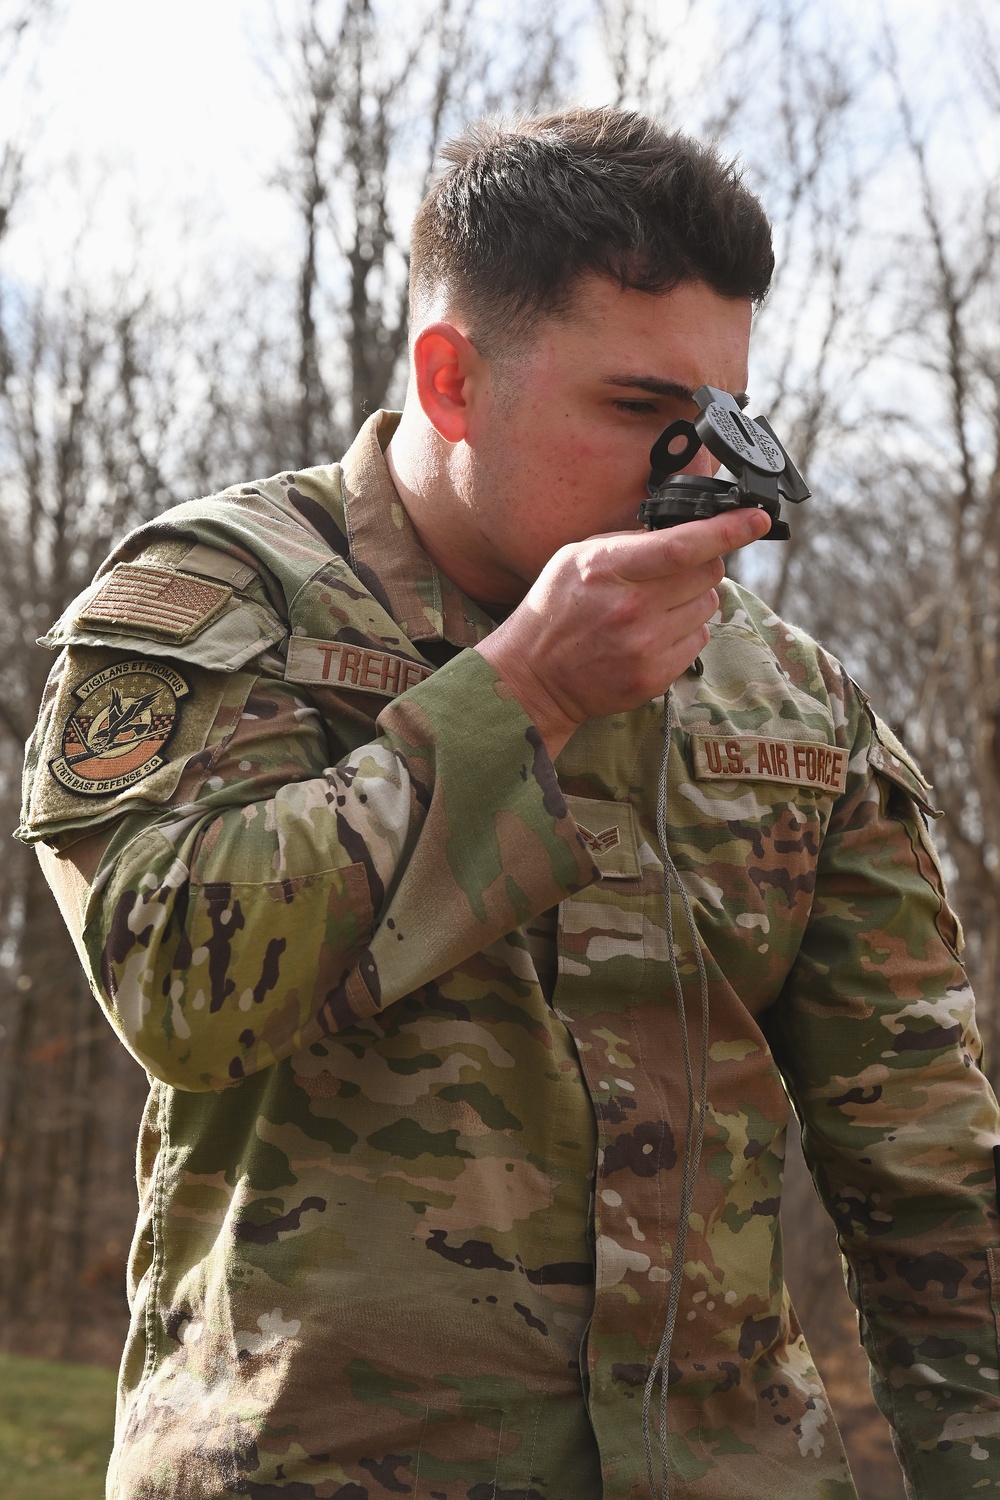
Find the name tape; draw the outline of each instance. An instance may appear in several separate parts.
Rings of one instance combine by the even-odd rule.
[[[695,774],[698,779],[730,779],[780,782],[840,794],[846,790],[848,755],[847,750],[823,744],[782,740],[753,736],[713,737],[694,733],[691,737]]]
[[[432,669],[401,655],[345,643],[298,636],[291,636],[284,676],[287,681],[304,684],[335,686],[386,697],[395,697],[433,674]]]

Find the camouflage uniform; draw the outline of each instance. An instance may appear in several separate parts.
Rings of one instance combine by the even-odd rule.
[[[534,727],[474,646],[494,622],[436,571],[420,548],[381,458],[394,419],[379,415],[362,432],[342,465],[290,474],[178,507],[131,537],[49,635],[58,659],[29,756],[22,837],[35,841],[98,998],[153,1082],[139,1147],[141,1211],[130,1267],[131,1331],[124,1359],[110,1495],[121,1497],[335,1497],[339,1500],[620,1500],[648,1495],[640,1420],[644,1382],[663,1330],[678,1214],[686,1103],[655,820],[663,702],[583,725],[552,768]],[[835,661],[731,583],[699,663],[675,685],[667,803],[669,846],[693,909],[710,990],[708,1100],[670,1369],[671,1493],[680,1499],[848,1500],[855,1493],[828,1405],[783,1287],[778,1213],[789,1094],[803,1122],[806,1153],[845,1250],[880,1403],[895,1427],[912,1495],[931,1500],[1000,1492],[997,1215],[990,1149],[1000,1132],[935,854],[922,817],[927,785]],[[674,914],[675,950],[698,1051],[698,968],[681,912]]]

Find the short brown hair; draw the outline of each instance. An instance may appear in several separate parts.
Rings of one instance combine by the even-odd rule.
[[[762,299],[769,286],[774,264],[770,226],[759,201],[744,185],[735,165],[704,144],[634,112],[589,107],[533,118],[480,120],[446,145],[442,155],[449,164],[421,204],[414,223],[411,254],[411,295],[415,313],[442,287],[470,321],[470,335],[487,356],[526,335],[541,316],[566,309],[576,280],[588,271],[603,275],[626,287],[661,294],[687,281],[701,281],[724,297]]]

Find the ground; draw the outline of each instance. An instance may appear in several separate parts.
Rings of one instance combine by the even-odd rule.
[[[94,1366],[26,1359],[0,1354],[0,1470],[4,1500],[102,1500],[113,1429],[115,1372]]]

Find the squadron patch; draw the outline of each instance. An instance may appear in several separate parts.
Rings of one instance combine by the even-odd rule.
[[[78,685],[72,692],[77,704],[71,708],[62,731],[61,755],[48,762],[53,777],[71,792],[85,796],[104,796],[125,789],[155,772],[166,763],[160,753],[174,731],[178,716],[178,700],[189,693],[189,685],[176,669],[150,659],[133,659],[111,665]]]

